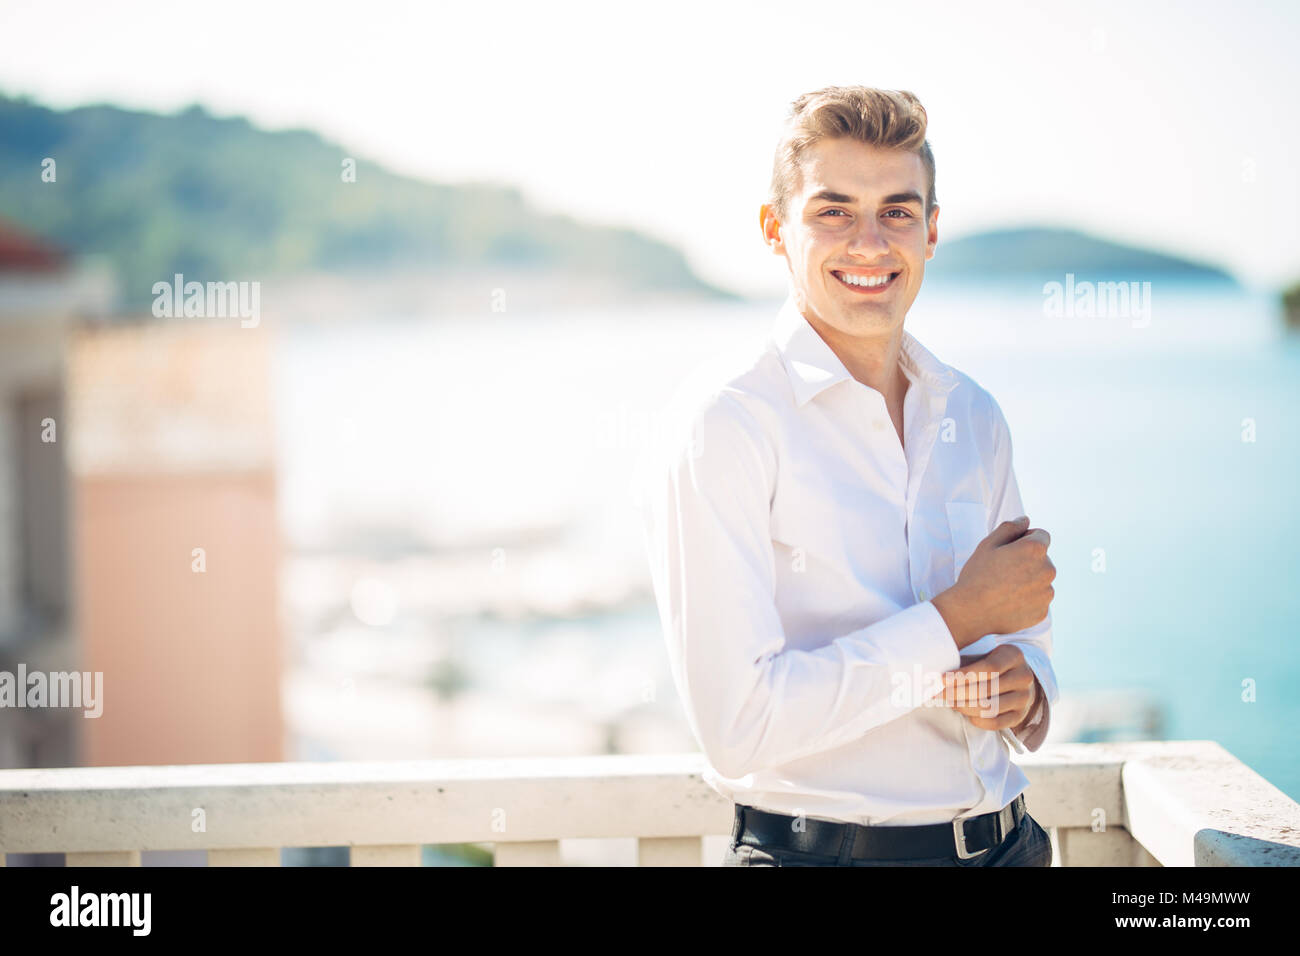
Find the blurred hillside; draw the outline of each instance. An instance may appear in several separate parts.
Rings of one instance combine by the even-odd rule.
[[[152,300],[151,285],[179,273],[201,280],[259,280],[296,274],[429,269],[447,274],[502,265],[535,273],[551,271],[629,289],[734,298],[697,277],[677,249],[632,230],[598,227],[532,209],[516,189],[483,184],[441,185],[403,177],[356,156],[354,183],[342,179],[348,151],[308,131],[266,132],[239,118],[217,118],[198,106],[171,116],[104,106],[55,111],[26,100],[0,96],[0,213],[76,253],[104,255],[118,274],[126,307],[139,307]],[[55,159],[56,181],[42,181],[42,160]]]
[[[933,261],[926,268],[926,278],[969,280],[984,277],[1015,276],[1060,280],[1065,272],[1073,272],[1083,279],[1143,280],[1168,279],[1187,281],[1239,284],[1231,274],[1220,268],[1178,256],[1108,240],[1070,229],[1036,227],[992,230],[948,241],[941,240]]]

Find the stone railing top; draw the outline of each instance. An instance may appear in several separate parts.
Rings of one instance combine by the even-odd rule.
[[[319,763],[276,763],[0,770],[0,849],[12,852],[94,852],[166,849],[528,841],[589,837],[677,837],[727,833],[732,805],[703,782],[707,765],[701,753]],[[1032,781],[1026,794],[1031,812],[1046,826],[1087,828],[1100,814],[1110,824],[1122,826],[1164,865],[1300,865],[1300,805],[1213,741],[1146,741],[1114,744],[1056,744],[1016,758]],[[195,833],[190,822],[201,808],[208,825]]]

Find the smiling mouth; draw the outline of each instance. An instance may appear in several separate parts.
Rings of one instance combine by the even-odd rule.
[[[842,285],[857,293],[870,294],[877,294],[891,287],[900,272],[884,273],[869,276],[833,271],[832,273]]]

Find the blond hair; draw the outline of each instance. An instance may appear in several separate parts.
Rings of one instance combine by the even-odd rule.
[[[890,91],[860,86],[830,86],[801,96],[792,103],[775,155],[768,201],[783,221],[787,217],[789,201],[799,187],[801,158],[806,150],[820,140],[843,137],[877,147],[899,149],[917,153],[921,158],[927,177],[925,212],[927,218],[936,204],[934,156],[926,137],[927,115],[918,98],[909,91]]]

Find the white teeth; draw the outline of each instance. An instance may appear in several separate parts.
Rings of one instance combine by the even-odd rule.
[[[890,281],[891,275],[888,274],[874,277],[858,277],[841,273],[838,277],[847,284],[863,287],[877,287],[885,284]]]

